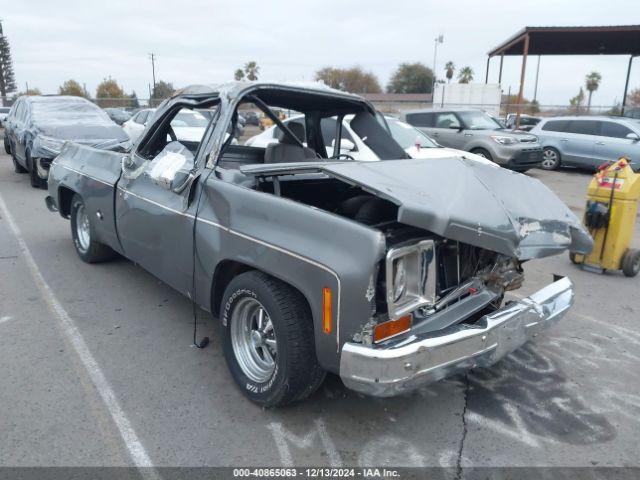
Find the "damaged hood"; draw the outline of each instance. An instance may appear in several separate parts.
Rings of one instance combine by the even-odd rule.
[[[398,222],[424,229],[450,239],[466,243],[524,260],[557,254],[568,249],[573,252],[586,254],[592,250],[593,241],[578,219],[556,195],[538,180],[509,170],[458,157],[426,160],[414,159],[373,162],[347,162],[265,165],[241,168],[245,173],[262,174],[267,172],[300,173],[321,172],[359,186],[398,205]]]

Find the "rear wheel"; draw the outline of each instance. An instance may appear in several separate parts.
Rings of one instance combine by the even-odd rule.
[[[94,232],[87,209],[82,198],[76,194],[72,199],[70,213],[70,221],[72,237],[76,251],[82,260],[88,263],[96,263],[106,261],[111,259],[115,256],[115,252],[109,247],[94,240]]]
[[[47,180],[40,177],[38,173],[38,169],[36,163],[38,160],[31,157],[29,150],[26,150],[25,154],[27,166],[29,167],[30,183],[33,188],[43,189],[47,189]]]
[[[471,151],[471,152],[488,160],[493,161],[493,158],[491,154],[485,149],[482,148],[478,148]]]
[[[561,163],[561,159],[560,154],[556,149],[549,147],[545,147],[543,150],[542,160],[541,165],[542,169],[549,170],[554,170],[558,169]]]
[[[10,145],[6,131],[6,129],[5,128],[4,139],[4,147],[5,151],[7,154],[11,154],[11,150]]]
[[[300,293],[288,285],[261,272],[252,271],[241,274],[232,280],[225,291],[222,304],[223,345],[225,357],[230,371],[236,383],[247,397],[254,402],[265,407],[281,406],[310,396],[322,383],[325,373],[318,364],[316,356],[313,324],[308,305]]]
[[[624,274],[628,277],[635,277],[640,271],[640,250],[636,249],[628,249],[623,257],[622,264],[622,270]]]

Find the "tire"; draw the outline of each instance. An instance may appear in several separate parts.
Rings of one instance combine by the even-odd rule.
[[[4,137],[4,147],[6,154],[11,154],[11,150],[7,135],[6,130],[5,128]]]
[[[40,189],[47,189],[47,180],[40,178],[37,171],[37,165],[34,163],[38,160],[31,158],[29,150],[25,151],[26,162],[28,166],[29,170],[30,183],[33,188]]]
[[[14,172],[16,173],[23,174],[28,172],[28,170],[18,163],[16,156],[12,153],[12,160],[14,168]]]
[[[225,358],[234,381],[250,400],[263,407],[279,407],[308,397],[320,386],[326,374],[318,364],[316,356],[313,322],[307,302],[299,292],[283,282],[260,272],[250,271],[237,276],[230,283],[224,293],[220,315],[223,330],[222,339]]]
[[[488,160],[493,161],[493,157],[492,156],[486,149],[481,148],[477,148],[470,151],[473,153],[487,159]]]
[[[628,249],[623,257],[622,264],[622,270],[625,276],[630,277],[635,277],[640,271],[640,250],[636,249]]]
[[[572,264],[579,265],[583,264],[583,261],[578,261],[577,256],[577,254],[573,252],[569,252],[569,258]]]
[[[540,165],[542,169],[551,171],[552,170],[556,170],[560,167],[561,163],[561,156],[558,150],[554,148],[550,147],[544,147],[543,152],[542,161]]]
[[[76,194],[72,199],[70,213],[70,221],[72,238],[76,251],[81,259],[87,263],[97,263],[106,261],[115,257],[115,252],[107,246],[93,240],[94,234],[94,229],[82,198]]]

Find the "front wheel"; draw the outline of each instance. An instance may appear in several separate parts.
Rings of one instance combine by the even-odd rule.
[[[543,149],[542,160],[541,165],[542,169],[549,170],[555,170],[559,168],[561,162],[560,157],[560,153],[555,149],[550,147],[546,147]]]
[[[478,148],[471,151],[471,152],[488,160],[493,161],[493,158],[491,154],[485,149],[482,148]]]
[[[11,154],[11,150],[10,145],[6,131],[6,129],[5,128],[4,139],[4,147],[6,154]]]
[[[318,364],[316,356],[313,323],[307,302],[299,292],[283,282],[260,272],[252,271],[241,274],[232,280],[225,291],[222,303],[223,347],[227,364],[235,382],[249,399],[264,407],[282,406],[310,395],[322,384],[325,373]]]
[[[115,256],[115,252],[109,247],[94,240],[94,232],[87,209],[82,198],[76,194],[72,199],[70,214],[70,222],[73,241],[76,250],[80,258],[87,263],[96,263],[106,261],[111,259]]]
[[[26,162],[29,168],[30,183],[33,188],[42,189],[47,189],[47,180],[43,179],[39,176],[38,171],[37,163],[38,159],[32,158],[28,150],[25,152]]]

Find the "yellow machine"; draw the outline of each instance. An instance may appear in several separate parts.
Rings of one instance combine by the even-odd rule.
[[[586,269],[602,273],[606,270],[622,270],[626,276],[632,277],[640,273],[640,250],[629,248],[632,239],[640,194],[640,174],[635,174],[624,157],[620,160],[601,170],[595,175],[588,188],[588,197],[584,219],[584,224],[589,230],[594,240],[594,247],[591,253],[587,255],[571,254],[571,260]]]

